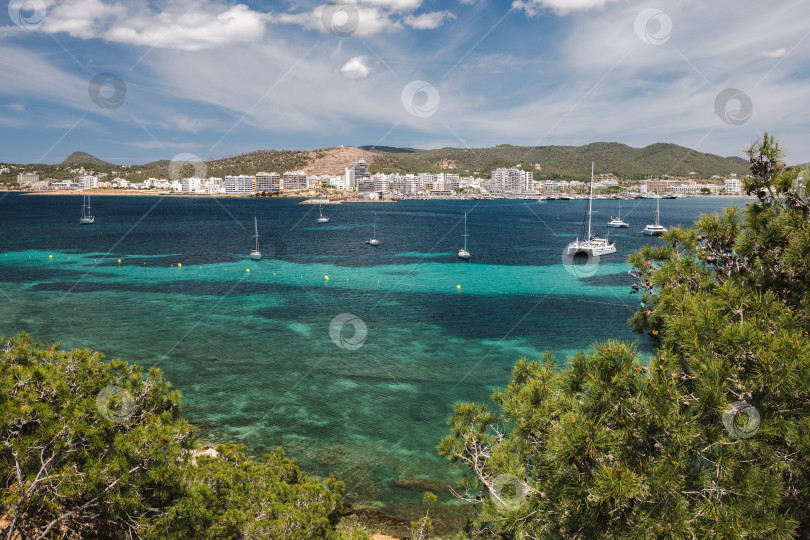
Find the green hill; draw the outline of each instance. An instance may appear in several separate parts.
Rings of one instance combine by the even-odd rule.
[[[536,179],[585,179],[589,176],[590,162],[595,162],[597,174],[612,174],[620,178],[635,179],[666,175],[684,177],[696,172],[700,178],[709,178],[714,175],[726,176],[731,173],[742,175],[748,174],[748,162],[740,157],[725,157],[699,152],[673,144],[658,143],[642,148],[634,148],[620,143],[599,142],[577,147],[565,146],[525,147],[506,145],[500,145],[496,147],[467,149],[447,148],[432,150],[403,151],[399,149],[383,152],[373,163],[372,170],[388,172],[400,171],[455,172],[488,176],[493,168],[519,166],[525,169],[534,171]]]

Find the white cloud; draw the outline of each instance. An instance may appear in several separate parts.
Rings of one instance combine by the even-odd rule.
[[[524,10],[528,16],[538,16],[544,9],[549,9],[560,15],[564,15],[576,11],[582,11],[605,6],[609,2],[615,0],[515,0],[512,5],[513,8]]]
[[[341,29],[347,22],[347,13],[355,12],[353,16],[357,16],[356,28],[349,22],[350,34],[362,37],[371,36],[386,31],[401,29],[403,25],[398,21],[392,19],[390,11],[376,6],[368,5],[356,5],[347,10],[339,10],[335,16],[343,18],[334,21],[337,28]],[[327,27],[331,21],[322,17],[324,6],[320,6],[308,12],[273,14],[269,17],[273,22],[287,24],[295,24],[310,29],[326,33],[331,30]]]
[[[340,71],[343,76],[349,79],[364,79],[368,77],[371,71],[371,69],[368,63],[368,58],[365,56],[355,56],[348,61],[341,67]]]
[[[418,15],[411,15],[404,17],[403,21],[407,25],[413,28],[421,30],[428,30],[437,28],[442,25],[445,19],[456,19],[455,15],[448,11],[439,11],[435,12],[425,13]]]
[[[157,11],[145,3],[137,2],[104,2],[100,0],[63,0],[49,7],[44,23],[40,28],[43,32],[54,33],[64,32],[81,39],[102,39],[113,42],[149,47],[172,48],[190,51],[197,51],[235,43],[255,42],[263,36],[267,15],[253,10],[243,4],[230,5],[207,1],[178,0],[167,3],[161,11]]]
[[[781,48],[773,50],[763,50],[756,55],[760,57],[771,58],[781,58],[787,55],[790,52],[785,48]]]

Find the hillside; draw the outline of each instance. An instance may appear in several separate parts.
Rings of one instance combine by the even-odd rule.
[[[64,159],[62,163],[64,165],[78,165],[76,164],[85,165],[89,164],[96,165],[113,165],[85,152],[73,152]]]
[[[488,177],[494,168],[519,166],[534,173],[536,179],[555,179],[586,180],[589,175],[591,162],[596,162],[596,174],[611,174],[619,178],[640,180],[652,176],[684,177],[697,172],[697,178],[709,178],[715,175],[724,177],[732,173],[742,176],[748,173],[748,162],[741,157],[726,157],[698,152],[675,144],[657,143],[639,149],[615,142],[597,142],[582,146],[554,146],[532,147],[504,145],[488,148],[445,148],[429,150],[375,146],[352,147],[347,146],[307,150],[261,150],[206,162],[208,175],[221,177],[239,174],[253,175],[258,172],[280,172],[302,170],[310,174],[343,174],[344,168],[362,158],[369,164],[371,172],[395,173],[447,172]],[[168,178],[170,160],[161,160],[139,165],[113,165],[84,152],[73,152],[59,165],[24,164],[0,176],[1,182],[14,182],[19,170],[35,170],[47,178],[68,178],[74,175],[70,169],[80,165],[95,172],[124,177],[132,181],[141,181],[149,177]],[[193,174],[192,166],[183,170],[184,175]]]
[[[449,171],[486,176],[494,168],[521,165],[526,169],[534,170],[536,179],[586,179],[589,175],[590,163],[595,161],[598,174],[612,174],[620,178],[635,179],[667,175],[684,177],[694,172],[704,179],[716,175],[725,176],[732,172],[742,176],[748,173],[748,162],[740,157],[725,157],[697,152],[687,148],[667,143],[658,143],[642,148],[635,148],[619,143],[598,142],[579,147],[567,146],[523,147],[508,145],[501,145],[491,148],[468,149],[446,148],[424,151],[407,149],[381,152],[372,170],[391,171],[402,170]],[[536,170],[535,164],[539,164],[541,168]]]

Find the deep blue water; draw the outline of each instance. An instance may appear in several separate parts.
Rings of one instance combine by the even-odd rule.
[[[318,208],[290,199],[235,199],[94,196],[95,225],[79,226],[80,196],[10,195],[0,199],[0,335],[10,336],[24,330],[45,342],[60,341],[65,348],[90,347],[129,361],[159,366],[184,396],[184,411],[210,441],[242,441],[256,453],[281,445],[315,475],[334,473],[346,481],[349,500],[405,516],[404,503],[419,501],[421,493],[391,486],[393,478],[418,477],[454,481],[448,465],[434,453],[456,400],[486,400],[493,389],[507,385],[513,363],[522,356],[537,358],[550,349],[563,365],[566,356],[608,337],[636,341],[643,355],[652,352],[644,336],[633,334],[625,322],[639,302],[630,292],[627,255],[648,242],[663,241],[641,235],[641,228],[652,220],[654,201],[624,201],[622,216],[632,227],[615,232],[618,253],[592,267],[563,265],[562,252],[581,230],[585,201],[416,201],[325,206],[330,224],[316,224]],[[694,198],[661,201],[663,225],[691,225],[702,213],[745,202],[741,199]],[[330,338],[330,323],[340,314],[351,314],[364,323],[368,333],[359,348],[341,348]],[[604,224],[617,209],[614,201],[595,201],[596,223]],[[255,215],[258,219],[263,261],[249,261]],[[468,215],[470,262],[458,260],[465,211]],[[367,246],[375,211],[380,247]],[[350,323],[339,336],[352,344],[353,327]]]

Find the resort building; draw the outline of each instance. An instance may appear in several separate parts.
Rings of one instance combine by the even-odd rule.
[[[307,190],[307,174],[302,171],[290,171],[283,174],[282,183],[282,189],[287,190]]]
[[[254,193],[254,188],[253,186],[254,176],[247,176],[242,175],[238,176],[225,176],[223,185],[225,194],[250,194]]]
[[[37,173],[25,172],[17,174],[17,179],[18,183],[22,188],[29,187],[34,184],[39,182],[39,176]]]
[[[281,190],[281,176],[276,172],[260,172],[255,175],[255,180],[256,192],[277,192]]]
[[[76,177],[75,181],[80,189],[93,189],[98,188],[98,177],[90,175]]]
[[[533,172],[523,170],[515,168],[499,168],[492,171],[491,178],[492,189],[494,192],[509,193],[525,193],[531,191],[533,186]]]
[[[187,178],[182,178],[182,192],[187,193],[204,193],[202,187],[204,179],[197,177],[191,177]]]
[[[737,178],[727,178],[724,183],[725,187],[725,193],[740,194],[742,189],[742,185],[741,181]]]

